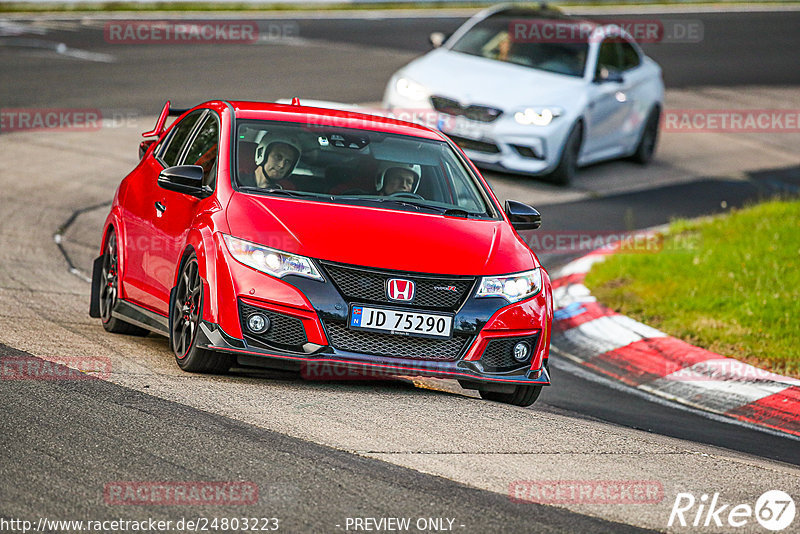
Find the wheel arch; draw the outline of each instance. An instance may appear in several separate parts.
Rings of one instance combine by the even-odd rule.
[[[216,287],[216,248],[214,244],[214,239],[210,232],[198,229],[192,229],[187,236],[186,243],[182,252],[174,274],[172,287],[170,291],[170,310],[172,305],[173,294],[178,282],[178,278],[188,258],[193,254],[197,257],[199,275],[203,282],[203,319],[216,323],[218,314],[218,303]]]
[[[559,148],[558,157],[555,162],[560,161],[567,146],[567,142],[573,130],[578,127],[580,128],[580,132],[578,152],[578,161],[580,161],[581,155],[582,148],[583,150],[586,133],[586,118],[582,115],[578,115],[570,127],[562,145]]]
[[[125,296],[125,284],[126,264],[127,254],[125,248],[125,230],[121,222],[118,211],[114,205],[105,222],[100,247],[100,256],[104,255],[108,240],[111,233],[114,232],[117,240],[117,267],[120,298]]]

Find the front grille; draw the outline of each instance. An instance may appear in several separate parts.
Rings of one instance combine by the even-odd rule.
[[[503,372],[530,366],[530,359],[535,351],[538,338],[538,336],[531,336],[527,337],[519,337],[495,339],[488,342],[480,361],[486,372]],[[514,358],[513,353],[514,346],[521,341],[528,341],[531,351],[527,362],[520,363]]]
[[[463,116],[471,120],[488,123],[493,122],[502,115],[503,111],[495,107],[476,105],[462,106],[458,101],[448,98],[440,96],[432,96],[430,99],[433,107],[439,112],[454,116]]]
[[[363,303],[389,303],[405,307],[449,311],[456,311],[468,296],[475,282],[475,277],[439,277],[414,274],[396,273],[358,268],[323,262],[323,266],[347,301]],[[388,279],[397,278],[412,280],[416,286],[415,296],[410,303],[391,301],[387,298],[386,287]]]
[[[298,352],[302,352],[302,347],[308,341],[304,327],[300,319],[269,310],[254,307],[240,302],[240,315],[244,337],[248,342],[267,347]],[[271,324],[268,330],[262,334],[251,333],[247,328],[247,319],[255,312],[261,313],[269,318]]]
[[[496,144],[488,142],[480,141],[448,134],[448,137],[459,146],[463,149],[487,153],[499,153],[500,149]]]
[[[330,343],[336,349],[352,352],[375,355],[419,360],[438,361],[456,361],[467,348],[472,337],[468,336],[455,335],[449,339],[436,339],[358,331],[348,329],[344,323],[329,321],[325,325]]]

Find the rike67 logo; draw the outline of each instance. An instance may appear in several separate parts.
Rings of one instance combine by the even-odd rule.
[[[702,494],[698,500],[692,493],[678,493],[672,508],[667,526],[672,528],[681,527],[711,527],[740,528],[750,524],[753,518],[764,528],[770,531],[783,531],[793,523],[796,513],[796,505],[791,496],[785,492],[778,490],[771,490],[762,494],[756,501],[754,507],[747,503],[734,505],[723,501],[718,492],[712,495]]]

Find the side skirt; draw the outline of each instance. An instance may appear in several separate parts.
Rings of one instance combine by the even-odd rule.
[[[121,299],[118,299],[113,311],[112,316],[135,325],[165,336],[169,336],[169,330],[168,317],[159,314],[137,305]]]

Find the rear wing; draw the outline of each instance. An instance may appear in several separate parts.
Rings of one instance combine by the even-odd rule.
[[[167,116],[179,116],[181,115],[190,109],[170,108],[171,101],[167,101],[164,106],[161,112],[154,128],[150,131],[141,133],[144,138],[153,137],[160,137],[165,130],[165,124]]]
[[[179,116],[188,111],[188,109],[170,108],[170,101],[167,101],[164,106],[160,114],[155,126],[152,130],[142,133],[142,136],[146,138],[153,138],[141,142],[139,146],[139,156],[140,160],[143,158],[147,151],[165,131],[165,125],[167,116]]]

